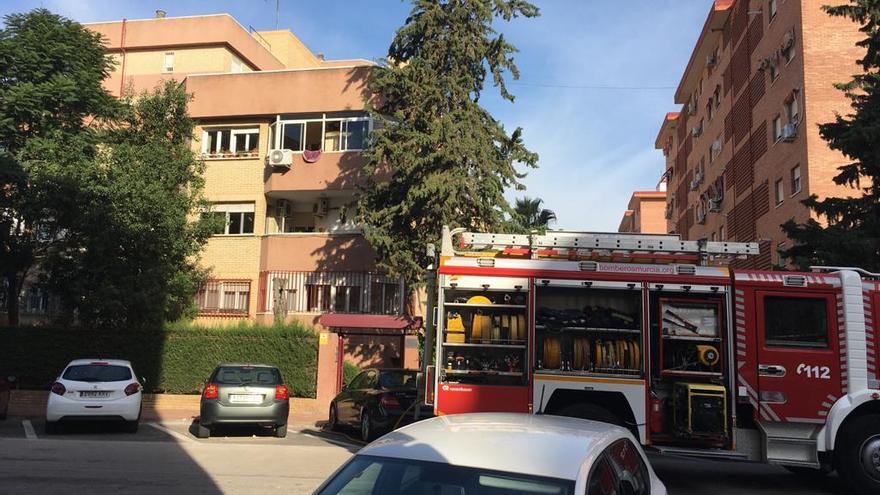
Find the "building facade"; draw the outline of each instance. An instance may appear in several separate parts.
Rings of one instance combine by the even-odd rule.
[[[226,225],[208,241],[201,263],[211,271],[211,279],[197,296],[201,322],[222,323],[244,319],[271,321],[280,314],[316,325],[319,315],[330,312],[399,315],[403,309],[403,288],[400,282],[377,272],[373,254],[353,218],[354,194],[362,173],[362,150],[373,124],[364,109],[367,81],[374,63],[363,60],[328,60],[314,54],[289,31],[248,31],[227,14],[112,22],[86,25],[103,36],[117,67],[104,84],[112,94],[147,91],[169,78],[182,82],[193,97],[188,110],[198,124],[192,146],[205,162],[205,195],[214,207],[207,214],[223,217]],[[277,149],[278,159],[270,159]]]
[[[663,234],[667,232],[665,214],[666,198],[665,183],[661,183],[661,187],[654,191],[637,191],[633,193],[621,221],[618,232],[627,233]]]
[[[831,179],[846,159],[829,148],[819,135],[818,124],[833,121],[836,113],[845,114],[849,109],[848,99],[832,85],[861,70],[855,63],[865,53],[854,44],[862,38],[857,25],[847,19],[830,17],[821,10],[824,0],[715,0],[675,93],[675,103],[681,105],[681,111],[666,114],[654,145],[666,156],[667,203],[665,210],[667,232],[678,233],[685,239],[759,241],[762,255],[745,261],[750,267],[765,268],[786,264],[778,253],[790,243],[779,226],[790,218],[803,223],[812,213],[800,202],[814,194],[821,198],[836,195],[852,195],[854,191],[836,186]]]

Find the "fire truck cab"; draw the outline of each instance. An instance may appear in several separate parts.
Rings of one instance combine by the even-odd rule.
[[[808,273],[729,270],[728,258],[758,255],[757,243],[682,241],[678,236],[552,232],[542,235],[472,233],[444,228],[437,270],[436,329],[427,342],[436,342],[429,397],[437,415],[471,412],[522,412],[590,418],[629,427],[644,445],[663,453],[767,462],[792,469],[837,469],[858,493],[880,493],[880,376],[876,363],[880,335],[873,330],[880,305],[880,277],[854,268],[818,268]]]

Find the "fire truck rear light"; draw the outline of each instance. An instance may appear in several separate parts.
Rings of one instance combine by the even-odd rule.
[[[593,261],[581,261],[579,264],[580,271],[588,271],[593,272],[598,271],[598,263]]]
[[[495,260],[492,258],[478,258],[477,261],[477,265],[480,267],[486,268],[490,268],[495,266]]]
[[[773,391],[761,391],[760,396],[761,402],[782,404],[787,402],[787,397],[783,392]]]
[[[684,264],[686,265],[676,265],[676,273],[679,275],[696,275],[696,265]]]
[[[871,394],[871,398],[875,400],[880,399],[880,393],[875,392]]]

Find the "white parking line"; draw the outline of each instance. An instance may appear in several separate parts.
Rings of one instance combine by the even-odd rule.
[[[171,429],[154,422],[146,423],[146,424],[154,428],[170,435],[184,442],[195,443],[195,440],[191,438],[186,435],[182,434]]]
[[[24,419],[26,420],[22,420],[22,425],[24,429],[25,435],[28,440],[34,440],[38,439],[36,433],[32,424],[30,420]]]

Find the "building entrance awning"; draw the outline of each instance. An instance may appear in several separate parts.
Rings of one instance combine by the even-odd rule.
[[[407,333],[407,331],[416,330],[421,327],[421,318],[413,318],[405,316],[366,314],[351,314],[329,313],[319,317],[318,324],[335,331],[351,330],[367,332],[372,330],[378,333]]]

